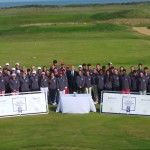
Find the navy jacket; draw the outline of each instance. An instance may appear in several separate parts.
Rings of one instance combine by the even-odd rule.
[[[77,76],[76,81],[78,87],[82,87],[82,89],[85,85],[85,77],[83,76]]]
[[[29,81],[28,77],[24,78],[20,78],[20,91],[22,92],[26,92],[30,91],[29,86]]]
[[[35,90],[39,90],[39,80],[38,76],[33,77],[35,76],[31,76],[30,79],[30,88],[33,92]]]
[[[66,82],[65,78],[62,76],[63,77],[58,77],[57,80],[57,89],[59,89],[61,91],[65,90],[66,85],[65,81]]]
[[[124,75],[120,77],[120,80],[121,90],[126,90],[130,89],[131,84],[131,80],[129,76],[128,75]]]
[[[9,86],[11,91],[13,92],[14,90],[19,91],[20,83],[18,79],[17,78],[14,80],[11,78],[9,82]]]
[[[87,88],[92,87],[91,78],[91,76],[85,76],[85,87]]]
[[[5,85],[6,85],[4,77],[0,77],[0,91],[5,91],[6,90]]]
[[[57,89],[57,78],[55,77],[49,81],[49,89]]]
[[[141,91],[147,91],[147,87],[148,81],[146,77],[144,75],[141,79],[141,77],[138,78],[138,90]]]
[[[104,76],[98,75],[97,78],[97,85],[98,89],[103,90],[104,88]]]

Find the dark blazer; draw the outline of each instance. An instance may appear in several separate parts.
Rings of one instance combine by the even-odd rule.
[[[74,71],[74,75],[72,75],[72,71],[68,71],[68,75],[67,73],[68,77],[68,82],[69,92],[72,93],[76,91],[77,91],[77,87],[76,80],[78,74],[77,71]]]

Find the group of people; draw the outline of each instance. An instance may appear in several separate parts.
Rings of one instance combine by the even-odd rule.
[[[30,68],[26,69],[26,67],[21,68],[19,63],[15,64],[14,68],[10,68],[9,62],[5,64],[4,68],[0,67],[0,95],[5,95],[5,93],[9,93],[16,94],[20,92],[39,91],[45,91],[49,96],[49,101],[52,105],[56,105],[56,103],[60,94],[66,94],[71,93],[78,92],[79,94],[84,93],[90,94],[93,98],[95,104],[100,103],[101,99],[101,93],[103,90],[112,91],[119,91],[124,94],[128,94],[131,92],[138,92],[139,94],[143,94],[150,93],[150,76],[148,72],[148,68],[146,67],[142,68],[142,64],[138,64],[138,68],[136,70],[134,66],[131,66],[130,70],[131,70],[129,74],[127,74],[126,69],[122,66],[118,69],[114,68],[113,64],[110,62],[108,63],[108,67],[97,64],[93,69],[90,64],[83,64],[78,66],[76,71],[74,66],[65,66],[63,61],[59,67],[57,61],[58,60],[54,60],[52,65],[48,68],[45,66],[41,67],[37,67],[33,66]]]

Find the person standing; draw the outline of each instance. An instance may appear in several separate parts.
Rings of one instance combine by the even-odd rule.
[[[33,72],[32,70],[32,76],[30,78],[30,90],[33,91],[39,91],[40,90],[39,85],[39,78],[36,74],[36,73],[35,69]]]
[[[48,79],[46,75],[45,76],[45,72],[43,72],[42,71],[41,76],[39,80],[40,91],[44,91],[47,95],[48,93]]]
[[[77,86],[76,81],[77,75],[77,71],[75,71],[75,67],[73,66],[71,66],[71,69],[68,73],[68,81],[69,93],[72,94],[74,93],[72,92],[77,92]]]
[[[143,72],[141,72],[139,73],[138,84],[138,90],[140,95],[146,95],[147,89],[148,80],[147,79],[144,75]]]
[[[124,94],[129,94],[130,92],[131,81],[130,77],[126,74],[126,69],[123,69],[123,73],[121,77],[120,76],[120,81],[121,93]]]
[[[16,75],[17,74],[13,73],[11,79],[10,77],[9,86],[12,94],[15,95],[19,93],[20,83],[18,79],[17,80]]]
[[[50,104],[55,105],[56,105],[56,101],[57,87],[57,78],[55,77],[53,71],[50,75],[49,82],[48,81],[49,85],[49,92],[50,100]]]
[[[114,74],[112,76],[112,90],[115,91],[120,91],[120,81],[118,71],[116,68],[114,71]]]
[[[108,70],[107,69],[106,74],[104,77],[104,90],[111,91],[112,91],[112,78],[110,74],[110,71]]]
[[[29,92],[30,91],[29,86],[29,79],[24,71],[22,74],[22,77],[20,79],[20,92]]]
[[[2,71],[0,71],[0,96],[4,96],[5,94],[6,89],[5,84],[6,86],[5,80],[2,74]]]
[[[96,68],[93,68],[93,73],[91,77],[92,89],[93,99],[95,104],[99,103],[98,102],[98,94],[97,81],[97,76],[98,76]]]
[[[133,70],[132,75],[130,78],[131,78],[131,89],[130,87],[131,91],[132,92],[138,92],[138,87],[137,83],[138,85],[138,80],[137,71],[135,70]]]
[[[78,70],[78,75],[76,79],[77,86],[78,90],[79,95],[80,94],[84,93],[85,88],[84,90],[85,82],[85,77],[83,75],[81,69],[79,72]]]
[[[101,93],[104,89],[104,78],[102,68],[101,70],[100,68],[99,73],[97,77],[97,84],[98,92],[98,96],[99,98],[98,99],[100,104],[101,102]]]
[[[90,73],[89,71],[86,71],[85,82],[85,89],[86,93],[91,95],[92,97],[92,91],[91,93],[92,89],[92,85]]]

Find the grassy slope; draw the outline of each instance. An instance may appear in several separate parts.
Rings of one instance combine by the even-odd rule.
[[[3,65],[6,61],[12,64],[18,62],[28,67],[32,65],[50,65],[53,59],[64,60],[68,64],[78,65],[84,62],[91,62],[94,66],[97,62],[106,65],[108,61],[112,61],[117,67],[121,65],[128,67],[131,65],[135,65],[140,62],[149,67],[149,57],[150,37],[143,35],[131,30],[132,24],[127,25],[118,21],[118,24],[114,23],[108,23],[110,18],[112,20],[118,18],[124,19],[133,18],[150,18],[150,11],[149,13],[150,4],[139,4],[137,5],[118,5],[102,6],[80,7],[71,7],[51,8],[47,7],[43,8],[24,8],[0,9],[0,65]],[[150,119],[147,117],[133,116],[135,117],[114,115],[108,115],[96,113],[92,113],[85,115],[69,115],[57,114],[54,112],[55,108],[51,107],[49,115],[11,118],[0,119],[0,149],[20,149],[38,150],[49,149],[66,149],[70,150],[79,149],[99,149],[148,149],[150,145],[149,141],[150,137],[150,133],[149,129],[150,123]],[[76,25],[57,25],[38,27],[19,27],[22,25],[32,23],[42,23],[62,22],[80,22]],[[125,16],[121,16],[120,12],[125,12]],[[101,21],[106,21],[105,23],[101,23]],[[82,24],[83,22],[87,22],[87,24]],[[140,25],[138,21],[136,25]],[[141,25],[145,25],[144,21]]]

